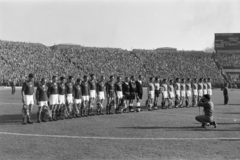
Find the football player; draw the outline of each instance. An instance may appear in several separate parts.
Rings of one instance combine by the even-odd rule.
[[[75,112],[77,112],[77,108],[74,104],[74,109],[73,106],[73,84],[74,86],[73,81],[73,77],[71,76],[69,76],[68,80],[65,84],[66,90],[66,98],[67,110],[69,115],[72,115],[73,118],[78,117],[78,113]]]
[[[180,107],[183,108],[184,106],[184,104],[186,96],[186,88],[185,79],[182,79],[181,86],[180,84],[181,94],[181,100]]]
[[[120,114],[121,112],[122,101],[123,97],[122,84],[121,77],[117,77],[117,81],[114,86],[115,90],[116,98],[116,105],[115,114]]]
[[[175,107],[178,108],[181,103],[181,99],[180,86],[180,82],[179,78],[176,78],[176,81],[174,86],[175,90],[175,97],[176,95],[175,100]]]
[[[89,83],[90,94],[89,99],[90,97],[89,104],[89,111],[91,116],[94,116],[93,111],[94,106],[96,97],[96,82],[95,80],[96,78],[94,74],[91,74],[90,77],[91,78],[88,83]]]
[[[97,84],[97,92],[98,100],[97,107],[98,105],[97,110],[97,115],[104,115],[102,112],[104,100],[105,100],[105,92],[104,94],[105,90],[105,76],[101,76],[101,78],[99,82]]]
[[[191,106],[189,105],[190,99],[192,96],[191,82],[190,78],[188,78],[186,84],[186,107],[187,107]]]
[[[84,79],[82,83],[81,84],[82,99],[83,111],[83,115],[86,117],[92,115],[90,114],[89,103],[89,92],[90,92],[88,80],[88,76],[85,75],[83,79]]]
[[[124,99],[124,104],[126,107],[127,109],[127,104],[129,104],[129,112],[134,112],[133,108],[132,107],[131,105],[130,107],[130,98],[131,100],[130,95],[130,90],[129,81],[129,77],[125,77],[125,82],[122,83],[122,87]]]
[[[48,87],[46,85],[46,79],[44,78],[41,79],[41,84],[37,87],[36,94],[36,98],[38,106],[39,104],[37,115],[37,122],[39,123],[44,122],[48,122],[44,119],[45,115],[45,112],[49,111],[48,110],[48,94],[47,96]]]
[[[197,78],[194,78],[192,85],[193,98],[192,99],[192,106],[195,107],[197,106],[198,100],[198,87]]]
[[[170,80],[169,82],[168,89],[169,97],[169,101],[170,105],[169,103],[169,109],[174,107],[173,99],[175,98],[174,90],[173,81],[174,80]]]
[[[114,93],[115,89],[114,82],[114,76],[112,75],[111,74],[110,79],[106,84],[106,89],[107,99],[106,114],[113,114],[111,111],[112,105],[114,102]]]
[[[64,114],[65,118],[70,118],[71,120],[72,116],[71,118],[70,114],[67,109],[66,102],[66,92],[65,77],[60,77],[60,83],[58,85],[59,101],[59,105],[55,108],[54,108],[52,112],[53,116],[52,116],[54,121],[61,120],[62,120],[61,115],[62,111]]]
[[[133,103],[136,97],[137,90],[135,89],[137,89],[136,86],[135,77],[133,76],[132,75],[129,83],[130,91],[130,101],[129,102],[132,109],[133,107]],[[137,108],[136,111],[138,112]]]
[[[141,108],[140,107],[143,94],[143,82],[142,81],[143,77],[140,75],[139,74],[138,80],[136,82],[136,87],[137,97],[137,101],[136,105],[137,107],[137,111],[141,111]]]
[[[168,95],[168,87],[167,80],[165,79],[163,79],[163,81],[161,85],[162,89],[162,94],[163,92],[162,99],[162,109],[166,109],[165,106],[167,101],[169,101],[168,98],[169,98]]]
[[[147,100],[149,104],[148,107],[148,111],[152,111],[152,108],[153,104],[152,103],[154,100],[155,92],[154,94],[155,90],[154,83],[153,84],[153,79],[151,76],[149,79],[149,83],[147,89],[148,96],[148,100]]]
[[[59,97],[58,90],[57,77],[55,76],[52,77],[52,82],[49,86],[48,90],[49,102],[50,106],[49,104],[49,111],[48,115],[49,117],[49,121],[53,121],[53,116],[52,112],[53,113],[55,108],[57,108],[57,106],[59,103]]]
[[[25,125],[28,123],[29,124],[33,124],[33,122],[31,120],[31,113],[34,103],[34,96],[33,98],[34,90],[34,75],[31,73],[30,75],[29,73],[28,80],[26,80],[23,84],[21,92],[22,96],[23,107],[22,112],[23,116],[23,120],[22,124]]]
[[[83,116],[82,99],[81,84],[81,80],[82,79],[78,78],[74,86],[73,87],[73,94],[74,100],[75,112],[78,116],[75,117],[81,117]]]
[[[158,107],[157,106],[160,93],[160,81],[159,77],[155,77],[154,86],[155,90],[154,94],[155,92],[154,101],[154,109],[157,110],[158,110]]]

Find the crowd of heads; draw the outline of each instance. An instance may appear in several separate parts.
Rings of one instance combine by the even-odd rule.
[[[153,50],[135,50],[129,51],[117,48],[106,48],[86,47],[74,45],[57,45],[50,47],[36,43],[12,42],[0,40],[0,65],[1,69],[0,74],[0,82],[1,84],[9,81],[16,80],[18,85],[21,85],[29,73],[35,73],[35,80],[40,82],[43,76],[49,82],[54,74],[58,77],[64,76],[65,77],[71,75],[77,79],[81,79],[83,75],[89,75],[89,73],[93,73],[97,78],[101,78],[101,76],[109,77],[111,75],[123,77],[126,77],[142,75],[147,81],[143,83],[146,84],[150,77],[159,76],[160,80],[167,79],[167,80],[174,79],[177,77],[185,78],[190,77],[195,77],[198,79],[204,77],[211,77],[213,84],[217,83],[219,84],[223,83],[223,78],[214,61],[211,54],[198,51],[181,51],[173,52]]]

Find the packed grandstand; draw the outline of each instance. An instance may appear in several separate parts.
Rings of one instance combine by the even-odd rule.
[[[141,74],[145,77],[153,77],[158,76],[163,79],[163,78],[172,79],[177,77],[184,78],[194,78],[211,77],[213,85],[219,85],[228,79],[221,70],[221,66],[238,67],[240,66],[239,57],[240,59],[240,54],[224,54],[206,53],[203,51],[169,51],[149,50],[135,49],[131,51],[117,48],[108,48],[86,47],[78,45],[55,45],[51,47],[36,43],[14,42],[0,40],[0,76],[0,85],[7,84],[9,80],[15,79],[20,86],[29,73],[35,73],[36,80],[40,80],[40,78],[45,77],[49,80],[53,75],[60,76],[65,76],[72,75],[75,77],[81,77],[84,75],[94,74],[98,77],[101,75],[108,77],[112,75],[128,76],[133,75],[137,76]]]

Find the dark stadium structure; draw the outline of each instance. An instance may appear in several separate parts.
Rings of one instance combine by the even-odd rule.
[[[222,76],[228,81],[231,82],[232,86],[236,86],[240,87],[239,79],[240,77],[240,33],[215,33],[215,39],[214,46],[216,54],[213,55],[213,58],[216,64],[221,72]]]
[[[240,54],[236,53],[231,53],[225,52],[219,53],[219,49],[215,51],[218,53],[206,53],[203,51],[179,51],[175,48],[170,48],[166,47],[153,50],[135,49],[130,51],[118,48],[108,48],[88,47],[72,44],[55,45],[50,47],[37,43],[15,42],[0,40],[0,62],[1,72],[0,85],[7,85],[9,81],[15,79],[20,86],[21,84],[29,73],[35,73],[37,82],[43,76],[50,80],[51,75],[62,76],[72,75],[76,78],[93,73],[98,77],[102,75],[108,77],[111,75],[128,76],[133,75],[137,76],[140,74],[145,77],[158,76],[162,79],[166,78],[171,79],[178,77],[187,78],[206,78],[208,77],[212,79],[213,86],[217,87],[226,81],[233,82],[230,76],[224,72],[224,67],[228,66],[231,69],[240,69]]]

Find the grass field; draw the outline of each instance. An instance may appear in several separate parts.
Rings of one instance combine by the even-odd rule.
[[[9,88],[0,88],[0,160],[10,159],[17,160],[39,159],[47,160],[60,159],[65,160],[88,159],[133,159],[137,160],[148,159],[189,159],[193,160],[200,159],[213,159],[217,160],[230,159],[240,159],[240,90],[236,90],[230,91],[230,98],[229,105],[223,105],[223,99],[222,92],[218,89],[214,90],[212,99],[215,104],[215,110],[214,117],[218,124],[218,128],[209,127],[205,129],[201,128],[199,123],[195,121],[195,116],[199,114],[198,108],[188,108],[170,109],[154,111],[145,111],[138,113],[129,113],[118,115],[106,115],[51,122],[23,126],[21,123],[21,117],[20,112],[22,107],[21,102],[20,90],[18,89],[15,95],[11,96]],[[37,110],[37,106],[34,106],[34,114]],[[36,114],[32,118],[36,123]]]

